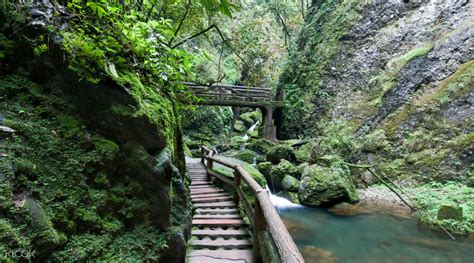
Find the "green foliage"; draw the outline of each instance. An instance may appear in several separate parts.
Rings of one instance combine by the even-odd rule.
[[[323,1],[320,6],[316,9],[308,16],[306,25],[302,28],[297,43],[298,49],[291,53],[289,59],[279,80],[278,94],[285,92],[286,104],[283,126],[284,128],[282,132],[286,134],[303,134],[310,131],[311,127],[315,127],[314,109],[323,110],[330,105],[323,102],[330,96],[321,90],[322,83],[322,79],[332,58],[338,53],[341,47],[340,39],[347,33],[350,28],[360,17],[359,13],[367,3],[363,1],[333,0],[335,1]]]
[[[416,189],[416,196],[415,198],[417,207],[421,209],[419,213],[419,220],[423,223],[438,229],[440,224],[441,225],[453,233],[461,234],[474,233],[474,188],[453,182],[449,182],[445,184],[437,183],[431,183]],[[463,210],[463,216],[462,221],[457,221],[452,219],[446,220],[437,220],[438,209],[444,204],[460,206]]]
[[[131,222],[139,222],[149,207],[148,202],[135,196],[140,186],[129,178],[114,178],[107,169],[115,160],[120,149],[116,143],[99,135],[86,130],[79,119],[71,114],[64,101],[33,83],[20,76],[10,76],[6,78],[0,78],[0,90],[5,103],[0,103],[0,111],[5,118],[2,124],[13,128],[17,131],[15,136],[2,142],[2,152],[7,156],[0,158],[0,172],[6,177],[0,181],[0,211],[4,217],[0,221],[0,237],[1,249],[32,248],[46,257],[50,257],[48,248],[57,248],[50,259],[57,261],[83,261],[88,260],[119,261],[122,256],[124,261],[156,261],[165,245],[165,234],[144,225],[133,230],[123,227]],[[12,203],[12,195],[26,189],[37,196],[37,201],[29,200],[22,206],[16,207]],[[94,147],[83,147],[84,138],[88,138]],[[124,254],[118,253],[121,247]],[[118,252],[112,256],[111,251]]]

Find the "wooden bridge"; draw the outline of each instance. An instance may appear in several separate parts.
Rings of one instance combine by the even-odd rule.
[[[227,106],[231,106],[235,108],[242,107],[247,107],[260,108],[264,117],[263,124],[263,138],[275,141],[276,139],[276,128],[273,122],[273,114],[274,110],[284,106],[283,101],[277,101],[272,99],[271,89],[262,87],[252,87],[232,85],[215,84],[208,86],[200,84],[186,82],[182,84],[187,86],[195,96],[201,99],[195,102],[198,105]],[[234,110],[234,119],[239,114],[239,111]]]
[[[201,147],[201,159],[187,159],[187,165],[191,180],[191,196],[195,209],[192,223],[193,229],[191,233],[192,237],[189,243],[186,261],[190,263],[237,262],[268,262],[299,263],[305,261],[270,200],[267,191],[260,186],[241,166],[216,158],[212,150]],[[213,163],[217,163],[233,170],[234,176],[232,180],[213,171]],[[248,199],[243,189],[244,184],[254,197],[253,205]],[[232,196],[220,188],[219,185],[232,189]],[[245,221],[241,214],[245,215]]]

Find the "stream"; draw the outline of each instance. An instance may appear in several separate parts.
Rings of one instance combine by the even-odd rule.
[[[474,240],[459,240],[453,241],[444,234],[421,228],[415,219],[398,219],[390,215],[374,214],[368,214],[353,216],[340,216],[332,214],[325,209],[311,208],[293,204],[285,199],[272,195],[271,199],[284,221],[289,231],[307,262],[403,262],[427,262],[431,263],[462,262],[474,262]]]

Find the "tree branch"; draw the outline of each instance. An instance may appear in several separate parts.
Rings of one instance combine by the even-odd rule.
[[[206,33],[212,29],[214,29],[216,30],[223,41],[232,51],[245,65],[249,65],[248,64],[235,50],[230,44],[227,40],[223,35],[219,28],[215,25],[213,24],[207,28],[187,38],[172,46],[170,47],[173,49],[182,45],[188,41],[201,35]]]
[[[176,30],[170,40],[168,44],[168,46],[171,46],[173,41],[177,35],[181,28],[187,16],[192,2],[190,1],[192,0],[188,0],[188,2],[186,6],[185,12],[182,18],[181,19],[179,24]]]

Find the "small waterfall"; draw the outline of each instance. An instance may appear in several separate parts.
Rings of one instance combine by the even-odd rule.
[[[297,204],[295,204],[285,198],[277,196],[271,193],[270,189],[269,188],[267,184],[266,189],[270,196],[270,199],[272,203],[277,209],[278,210],[282,209],[299,208],[303,208],[304,206]]]
[[[249,139],[249,133],[253,131],[260,122],[261,121],[257,121],[255,124],[250,127],[243,137],[243,140],[246,141]]]

